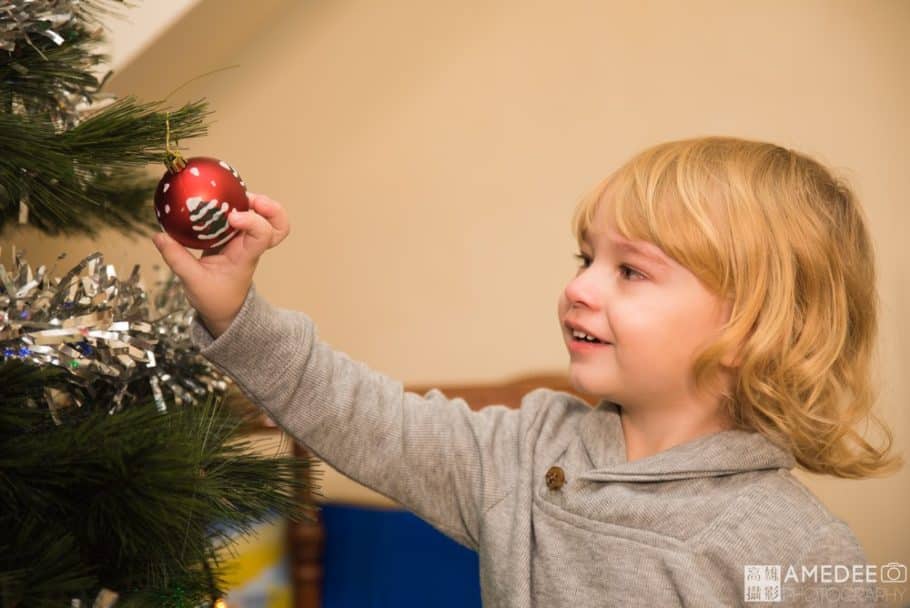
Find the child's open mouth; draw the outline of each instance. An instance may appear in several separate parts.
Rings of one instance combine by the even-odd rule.
[[[573,343],[577,343],[597,345],[607,345],[608,343],[594,336],[577,329],[570,329],[570,338]]]
[[[590,351],[612,346],[612,344],[590,336],[583,337],[576,335],[571,335],[569,345],[570,350],[580,352]]]
[[[576,337],[578,336],[573,336],[571,341],[576,342],[594,344],[609,344],[596,338],[588,337],[584,338]]]

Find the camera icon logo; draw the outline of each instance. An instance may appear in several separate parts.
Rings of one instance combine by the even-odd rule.
[[[907,566],[896,562],[890,562],[880,566],[880,581],[884,583],[907,583]]]

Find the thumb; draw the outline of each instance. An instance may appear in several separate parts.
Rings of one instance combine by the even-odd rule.
[[[193,255],[182,245],[165,232],[155,233],[152,239],[163,259],[184,284],[192,284],[198,279],[201,269],[199,263]]]

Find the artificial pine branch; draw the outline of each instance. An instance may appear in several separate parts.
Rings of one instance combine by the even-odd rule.
[[[0,51],[0,175],[0,230],[10,221],[19,221],[20,213],[27,206],[29,223],[47,234],[85,235],[97,237],[102,227],[110,226],[126,234],[147,236],[158,228],[150,200],[155,182],[142,168],[147,164],[161,162],[165,155],[165,102],[140,103],[129,96],[95,112],[80,108],[100,95],[101,84],[93,72],[109,58],[94,49],[102,41],[99,17],[114,12],[115,7],[126,5],[119,0],[84,0],[77,2],[20,1],[0,8],[0,31],[16,39],[12,51]],[[169,114],[171,130],[177,142],[206,134],[205,118],[209,112],[204,101],[196,101]],[[51,14],[64,16],[65,22],[53,26],[62,41],[59,45],[47,33],[53,25],[40,20]]]
[[[51,124],[15,114],[0,114],[0,230],[8,222],[17,220],[21,200],[29,207],[29,223],[49,234],[85,234],[96,237],[99,229],[112,224],[122,232],[148,235],[158,227],[149,198],[156,181],[138,168],[153,162],[163,161],[165,154],[165,120],[169,119],[174,139],[181,140],[206,134],[205,119],[210,113],[204,100],[189,103],[171,113],[163,111],[164,102],[140,103],[128,96],[99,111],[68,131],[57,134]]]
[[[46,39],[39,39],[39,46],[20,44],[13,53],[0,53],[0,79],[4,84],[0,99],[6,112],[21,108],[21,113],[34,116],[43,114],[53,118],[58,116],[61,100],[68,94],[88,99],[99,92],[101,84],[92,71],[98,65],[106,63],[108,56],[91,52],[89,48],[97,44],[86,32],[76,31],[69,34],[67,43],[59,46]]]
[[[26,514],[4,537],[0,537],[0,608],[59,608],[62,604],[60,597],[78,597],[89,589],[98,588],[98,580],[80,558],[74,536],[58,522],[49,525],[31,514]]]
[[[116,6],[131,6],[121,0],[84,0],[69,2],[58,0],[15,0],[0,5],[0,25],[4,34],[3,41],[14,46],[0,53],[0,80],[5,84],[0,90],[0,111],[22,110],[29,115],[45,114],[56,123],[71,124],[72,113],[68,101],[79,98],[89,102],[99,91],[101,85],[94,74],[96,66],[108,62],[108,55],[95,50],[102,39],[101,17],[117,13]]]
[[[0,437],[0,530],[25,530],[33,538],[0,540],[0,585],[0,597],[16,598],[10,606],[39,606],[45,599],[68,600],[75,588],[95,594],[103,586],[122,594],[117,606],[129,606],[132,592],[140,605],[147,600],[172,596],[175,592],[196,594],[194,601],[203,601],[222,580],[205,565],[211,561],[213,548],[229,545],[232,534],[251,534],[256,524],[276,514],[298,521],[310,518],[308,507],[297,500],[297,493],[310,490],[305,480],[311,462],[291,457],[265,459],[255,454],[240,428],[245,420],[228,411],[212,395],[202,404],[171,407],[166,414],[158,412],[152,402],[136,403],[111,417],[102,403],[92,405],[89,412],[73,412],[59,425],[52,425],[46,409],[30,409],[31,416],[22,416],[25,387],[33,387],[35,369],[16,361],[0,364],[0,377],[10,380],[9,388],[0,388],[0,417],[4,430]],[[92,579],[93,589],[84,587]]]

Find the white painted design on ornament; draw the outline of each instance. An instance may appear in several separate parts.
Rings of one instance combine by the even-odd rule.
[[[222,160],[220,160],[219,163],[219,165],[225,169],[230,171],[231,170],[231,166],[229,164]]]
[[[216,187],[216,182],[214,180],[210,180],[210,183],[212,187]]]
[[[230,165],[221,159],[218,164],[225,169],[230,171],[235,178],[240,179],[239,172]]]
[[[194,212],[199,205],[203,200],[201,197],[191,197],[187,199],[185,203],[188,209],[191,213]]]
[[[170,209],[169,204],[166,204],[165,207],[165,213],[168,214],[169,214]]]
[[[193,229],[199,231],[203,230],[216,221],[218,221],[225,217],[230,208],[229,202],[222,202],[219,209],[214,213],[213,213],[211,218],[202,225],[193,225]],[[211,209],[217,206],[218,200],[214,200],[204,209]],[[217,232],[214,236],[223,232],[223,229]],[[204,238],[201,235],[200,238]]]
[[[241,180],[239,184],[245,188],[246,186],[245,182]]]
[[[197,167],[193,167],[190,169],[190,173],[193,175],[198,177],[200,174],[199,170]]]
[[[227,242],[232,239],[232,238],[238,234],[238,231],[233,231],[221,240],[213,244],[212,247],[216,247],[221,245]]]
[[[221,202],[219,206],[219,201],[215,199],[206,202],[200,197],[191,197],[186,200],[186,205],[190,213],[190,218],[193,230],[200,232],[204,231],[212,224],[216,222],[221,222],[221,227],[217,230],[211,233],[201,233],[196,236],[201,240],[207,240],[217,238],[230,228],[225,216],[230,207],[229,203]],[[195,223],[208,217],[207,221],[201,224]]]
[[[169,190],[170,184],[169,182],[166,182],[163,187],[163,193],[165,193]]]
[[[224,226],[215,232],[210,234],[201,234],[197,236],[201,240],[207,240],[216,238],[223,234],[225,231],[230,230],[230,226],[226,224]]]
[[[215,209],[215,219],[217,219],[217,215],[224,213],[219,211],[218,210],[218,199],[214,199],[209,201],[199,209],[198,213],[191,213],[190,218],[193,222],[201,219]],[[198,202],[202,202],[200,197],[192,197],[199,200],[194,207],[198,208]],[[191,212],[195,211],[195,208],[191,208],[189,201],[187,205]],[[208,225],[212,221],[211,219],[204,225]],[[202,229],[195,226],[194,229]]]

